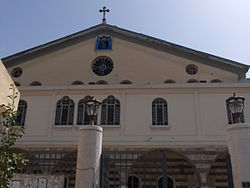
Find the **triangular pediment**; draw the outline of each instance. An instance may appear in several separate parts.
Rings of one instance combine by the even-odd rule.
[[[141,83],[147,78],[150,78],[144,83],[162,83],[168,80],[173,80],[179,82],[184,82],[188,80],[209,81],[213,79],[225,80],[227,82],[244,78],[249,66],[240,63],[188,48],[138,33],[130,31],[106,24],[101,24],[76,33],[56,40],[36,47],[10,56],[3,59],[5,66],[10,69],[13,67],[20,66],[24,63],[27,64],[23,67],[31,67],[31,63],[39,62],[37,66],[32,65],[34,72],[43,70],[41,62],[45,61],[44,66],[52,71],[51,75],[59,73],[53,73],[53,69],[60,66],[58,69],[62,74],[66,74],[70,66],[70,71],[77,74],[79,69],[86,71],[91,67],[91,63],[96,57],[101,56],[111,57],[115,62],[116,72],[113,72],[113,76],[107,76],[107,82],[109,83],[116,79],[117,84],[122,81],[130,80]],[[105,35],[113,37],[114,49],[105,51],[96,51],[95,46],[96,37],[101,35]],[[185,69],[188,64],[193,64],[199,66],[201,71],[201,75],[190,77],[185,75]],[[89,65],[83,66],[76,66],[82,61],[73,56],[81,56],[81,51],[83,55],[82,62]],[[65,67],[60,64],[56,64],[56,62],[64,62],[64,65],[70,62],[71,64]],[[95,80],[106,80],[106,78],[101,77],[93,79]],[[88,70],[89,77],[93,76],[92,70]],[[78,79],[72,77],[72,81],[76,80],[87,79],[82,77]],[[183,77],[182,79],[178,80],[178,77]],[[88,54],[89,58],[84,59]],[[59,70],[63,67],[66,70]],[[73,70],[74,66],[78,70]],[[138,76],[143,78],[137,79]],[[41,78],[39,76],[36,80]],[[220,77],[220,71],[222,76]]]

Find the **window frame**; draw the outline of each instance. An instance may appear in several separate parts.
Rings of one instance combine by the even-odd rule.
[[[196,75],[198,73],[198,69],[197,65],[193,64],[188,64],[186,67],[186,73],[190,75]]]
[[[172,180],[172,187],[169,188],[175,188],[175,179],[170,176],[167,176],[168,182],[170,178],[171,182]],[[163,178],[163,176],[160,176],[157,181],[157,188],[161,188],[160,185],[160,183],[159,183]],[[168,186],[166,187],[168,188]]]
[[[63,97],[57,101],[56,105],[55,120],[54,125],[61,125],[65,126],[69,125],[73,125],[74,121],[74,112],[75,106],[74,101],[67,96],[65,96]],[[67,113],[67,115],[68,116],[64,117],[64,113]],[[63,119],[64,118],[66,118],[66,121]]]
[[[11,76],[15,78],[19,78],[21,75],[22,77],[23,71],[21,67],[15,67],[11,72]]]
[[[120,116],[121,108],[120,101],[116,98],[114,96],[110,95],[102,101],[101,110],[101,125],[113,125],[115,126],[120,125]]]
[[[17,125],[22,126],[20,127],[24,127],[25,123],[27,110],[27,106],[28,106],[26,101],[22,99],[20,99],[18,105],[17,112],[16,121]]]
[[[129,175],[127,178],[127,187],[130,188],[140,188],[141,186],[141,181],[139,177],[135,175]],[[134,180],[133,179],[130,186],[130,183],[129,178],[135,179],[134,178],[138,180],[138,185],[136,185],[132,184]]]
[[[114,63],[112,59],[110,57],[106,56],[99,56],[97,57],[92,61],[91,68],[92,71],[95,76],[103,77],[108,75],[111,74],[114,68]]]
[[[166,100],[162,98],[158,97],[152,101],[152,125],[155,126],[167,126],[169,125],[168,112],[168,104]]]

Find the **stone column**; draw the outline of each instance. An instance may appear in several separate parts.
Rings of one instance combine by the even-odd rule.
[[[231,159],[233,174],[234,188],[238,188],[242,187],[242,182],[250,182],[250,125],[245,123],[238,123],[236,124],[231,124],[227,126],[227,138],[230,156],[231,156]]]
[[[100,158],[102,150],[102,141],[103,131],[101,127],[100,126],[92,125],[87,125],[79,128],[78,145],[77,163],[76,172],[76,181],[75,188],[94,188],[98,182],[99,180],[99,170]]]

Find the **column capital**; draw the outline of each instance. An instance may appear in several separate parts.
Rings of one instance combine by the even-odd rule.
[[[246,129],[250,129],[250,124],[248,123],[237,123],[233,124],[228,124],[226,129],[228,130],[226,131],[235,130]]]
[[[101,126],[95,125],[83,125],[85,126],[80,126],[79,129],[79,131],[88,131],[86,130],[92,131],[90,130],[95,131],[103,132],[103,128]]]

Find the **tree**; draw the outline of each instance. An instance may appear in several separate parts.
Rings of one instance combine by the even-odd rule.
[[[27,160],[25,154],[18,152],[14,151],[13,148],[17,140],[21,138],[24,134],[23,128],[17,123],[17,117],[18,113],[15,109],[15,100],[17,100],[17,94],[14,84],[12,84],[10,88],[12,92],[12,94],[8,96],[7,96],[10,100],[12,102],[7,105],[2,105],[5,109],[5,111],[0,114],[2,116],[2,120],[0,123],[1,124],[0,131],[0,188],[6,188],[10,186],[11,180],[14,174],[17,170],[19,170],[24,167],[27,162]]]

